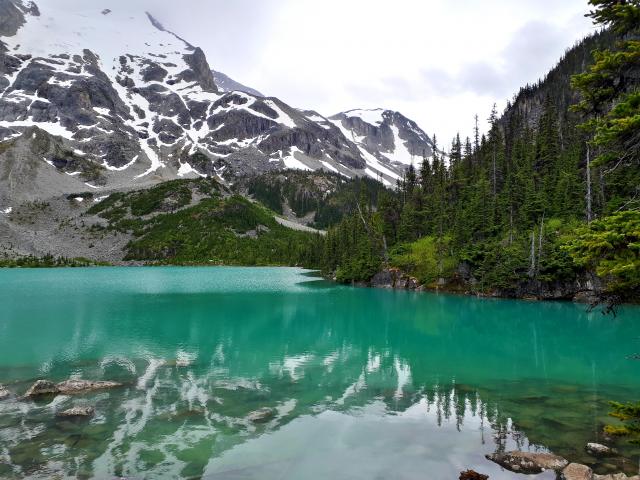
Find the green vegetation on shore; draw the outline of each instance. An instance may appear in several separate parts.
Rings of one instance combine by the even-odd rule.
[[[260,204],[228,191],[214,180],[210,179],[167,182],[147,190],[127,193],[116,193],[91,208],[87,213],[100,215],[108,221],[108,226],[102,228],[132,233],[134,238],[126,247],[127,253],[125,259],[165,264],[242,265],[313,265],[318,262],[313,253],[320,241],[319,235],[289,229],[277,223],[273,213]]]
[[[47,255],[40,257],[31,255],[25,256],[9,257],[5,255],[0,257],[0,268],[46,268],[69,267],[107,266],[109,264],[102,262],[98,262],[84,258],[69,258],[57,256]]]

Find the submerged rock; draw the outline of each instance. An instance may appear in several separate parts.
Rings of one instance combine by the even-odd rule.
[[[586,451],[590,454],[594,456],[609,456],[613,455],[617,453],[614,449],[605,445],[597,443],[588,443],[586,446]]]
[[[25,394],[26,397],[31,397],[31,398],[43,395],[48,395],[61,393],[57,385],[50,381],[41,379],[36,381],[28,390]]]
[[[121,383],[109,381],[93,381],[77,379],[71,379],[59,383],[56,385],[59,393],[68,394],[75,394],[98,390],[114,388],[122,386]]]
[[[459,478],[459,480],[486,480],[490,477],[487,475],[481,474],[472,470],[466,470],[468,471],[461,472]]]
[[[263,423],[268,421],[275,416],[275,410],[271,408],[266,407],[252,412],[248,414],[247,418],[250,422],[255,423]]]
[[[559,456],[548,453],[536,453],[517,451],[511,451],[513,452],[488,454],[485,457],[506,469],[514,472],[526,474],[537,474],[547,470],[561,471],[570,463],[565,459]]]
[[[594,474],[592,478],[594,479],[592,480],[640,480],[640,475],[635,475],[631,477],[626,476],[624,473],[619,473],[617,474],[612,474],[602,475]]]
[[[64,418],[71,418],[84,417],[86,418],[94,416],[95,410],[93,407],[74,407],[58,413],[57,416]]]
[[[584,465],[575,463],[571,463],[563,470],[560,476],[560,480],[593,480],[593,474],[592,469]]]
[[[47,380],[37,380],[24,395],[31,398],[44,395],[67,394],[78,394],[98,390],[114,388],[122,386],[120,383],[108,381],[93,381],[77,379],[71,379],[56,384]]]
[[[0,400],[3,400],[9,397],[10,396],[10,392],[2,385],[0,383]]]

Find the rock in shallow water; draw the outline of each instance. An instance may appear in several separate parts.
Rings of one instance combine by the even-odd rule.
[[[592,478],[594,479],[592,480],[640,480],[640,475],[636,475],[631,477],[627,477],[624,473],[619,473],[617,474],[612,474],[602,475],[594,474]]]
[[[468,471],[461,472],[459,478],[459,480],[486,480],[490,477],[487,475],[481,474],[472,470],[466,470]]]
[[[586,446],[586,451],[590,454],[596,456],[609,456],[614,454],[617,452],[613,449],[605,445],[597,443],[588,443]]]
[[[10,396],[10,392],[2,385],[0,385],[0,400],[3,400],[9,397]]]
[[[537,474],[547,470],[561,471],[570,463],[565,459],[559,456],[548,453],[536,453],[517,451],[503,453],[497,453],[486,455],[486,458],[498,464],[508,470],[519,473],[528,474]]]
[[[56,385],[58,389],[59,393],[68,394],[75,394],[98,390],[114,388],[122,386],[120,383],[109,381],[93,381],[76,379],[72,379],[61,382]]]
[[[266,407],[252,412],[248,414],[247,418],[250,422],[255,423],[263,423],[268,421],[275,416],[275,410],[271,408]]]
[[[74,407],[67,410],[58,413],[56,416],[66,418],[90,417],[94,415],[95,411],[93,407]]]
[[[61,393],[56,384],[50,381],[41,379],[36,381],[28,390],[25,394],[26,397],[35,397],[43,395],[48,395]]]
[[[70,379],[56,384],[47,380],[39,380],[34,383],[25,394],[25,397],[35,397],[43,395],[58,394],[78,394],[98,390],[114,388],[122,386],[120,383],[108,381],[94,381],[75,379]]]
[[[587,466],[575,463],[571,463],[563,470],[561,476],[560,475],[561,480],[593,480],[593,473],[591,469]]]

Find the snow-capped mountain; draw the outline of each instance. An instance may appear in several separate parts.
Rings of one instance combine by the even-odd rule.
[[[411,164],[417,165],[427,158],[433,155],[433,141],[416,123],[397,112],[381,109],[355,109],[332,116],[329,120],[341,130],[345,136],[354,142],[367,162],[369,168],[373,168],[375,172],[387,173],[391,178]]]
[[[147,12],[121,11],[81,0],[63,8],[54,1],[0,0],[0,170],[10,174],[0,175],[0,204],[41,197],[44,192],[61,193],[126,187],[185,176],[230,176],[284,168],[323,169],[347,176],[370,175],[392,185],[411,160],[428,152],[429,139],[415,124],[396,112],[385,111],[353,111],[327,118],[315,112],[295,109],[275,98],[267,98],[244,91],[227,91],[229,84],[218,86],[204,52],[165,28]]]

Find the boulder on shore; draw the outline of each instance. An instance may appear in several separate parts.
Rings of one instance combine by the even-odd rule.
[[[517,473],[528,474],[537,474],[547,470],[562,471],[569,463],[567,460],[559,456],[549,453],[537,453],[517,451],[511,451],[513,452],[488,454],[486,458],[496,463],[506,469]]]
[[[61,393],[57,385],[50,381],[41,379],[36,381],[28,390],[25,394],[25,397],[31,397],[31,398],[44,395],[49,395]]]
[[[271,408],[266,407],[252,412],[248,414],[247,418],[250,422],[255,423],[264,423],[268,421],[275,416],[275,410]]]
[[[64,418],[79,418],[83,417],[86,418],[94,416],[95,411],[93,407],[74,407],[58,413],[57,416]]]

